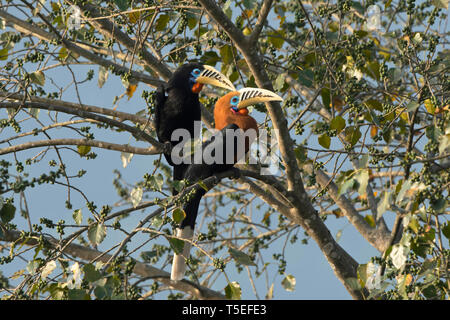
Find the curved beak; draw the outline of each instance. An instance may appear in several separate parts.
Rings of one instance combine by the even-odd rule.
[[[248,106],[254,104],[267,102],[272,101],[284,101],[281,97],[274,93],[268,90],[259,88],[243,88],[237,91],[240,93],[239,99],[240,98],[237,108],[240,109],[246,108]]]
[[[235,87],[227,77],[213,67],[206,65],[204,65],[204,69],[201,74],[197,77],[196,82],[202,84],[208,84],[219,87],[227,89],[231,91],[236,91]]]

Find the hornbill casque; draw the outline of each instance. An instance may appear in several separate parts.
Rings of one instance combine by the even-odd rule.
[[[175,71],[166,85],[158,87],[156,93],[155,116],[155,123],[156,131],[159,142],[164,143],[170,142],[173,148],[180,141],[172,141],[172,133],[177,129],[185,129],[189,131],[191,137],[195,139],[194,126],[195,121],[200,121],[201,117],[201,111],[198,93],[202,90],[204,83],[234,91],[236,90],[229,79],[213,67],[199,63],[189,63],[181,66]],[[176,165],[173,162],[170,154],[164,154],[167,161],[173,167],[173,180],[181,180],[184,175],[184,170],[188,167],[183,163]]]
[[[247,105],[271,101],[282,101],[282,98],[270,91],[264,89],[254,88],[244,88],[237,91],[231,92],[222,97],[216,102],[214,112],[215,128],[219,131],[208,140],[201,145],[204,152],[206,149],[219,151],[219,161],[211,163],[207,163],[191,164],[187,166],[183,177],[189,184],[193,184],[224,171],[231,170],[236,163],[250,150],[251,143],[255,140],[258,130],[256,120],[248,115]],[[182,207],[186,215],[184,219],[176,230],[176,237],[183,239],[192,240],[194,232],[195,224],[201,198],[207,192],[203,187],[193,189],[196,191],[189,195],[188,199]],[[185,241],[183,251],[179,254],[175,253],[172,264],[171,276],[171,280],[181,280],[184,276],[186,268],[186,260],[190,254],[191,243]],[[255,134],[245,135],[252,128]]]

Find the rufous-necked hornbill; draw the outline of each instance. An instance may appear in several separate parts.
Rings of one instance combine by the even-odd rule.
[[[214,111],[215,129],[220,130],[202,145],[203,155],[203,163],[197,164],[192,164],[187,167],[183,178],[190,184],[200,181],[224,171],[231,170],[236,163],[250,150],[250,146],[257,135],[257,123],[254,118],[248,115],[248,111],[247,106],[258,103],[272,101],[282,101],[282,98],[270,91],[264,89],[254,88],[244,88],[237,91],[231,92],[222,97],[216,102]],[[195,223],[201,198],[206,192],[205,188],[200,187],[195,189],[194,193],[189,195],[183,207],[186,216],[176,231],[176,237],[183,239],[192,240],[194,232]],[[171,280],[181,280],[184,276],[186,268],[186,259],[189,258],[191,245],[189,242],[185,241],[182,253],[174,255],[171,274]],[[220,154],[216,157],[217,153],[214,154],[215,162],[206,163],[205,158],[205,150],[214,150]],[[250,130],[254,130],[254,134],[247,134]]]
[[[210,66],[199,63],[189,63],[181,66],[174,72],[167,85],[159,86],[156,92],[155,119],[155,124],[157,135],[159,142],[164,143],[170,142],[173,148],[180,141],[172,141],[172,133],[177,129],[185,129],[189,131],[191,137],[195,139],[194,126],[195,121],[200,121],[201,117],[201,112],[199,98],[199,93],[202,89],[204,84],[208,84],[234,91],[236,90],[230,80],[214,68]],[[174,164],[171,158],[171,154],[164,154],[167,161],[173,168],[173,180],[181,180],[187,167],[185,164]]]

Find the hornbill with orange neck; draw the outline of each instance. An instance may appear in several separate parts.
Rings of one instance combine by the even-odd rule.
[[[177,129],[183,129],[187,130],[192,138],[195,138],[194,125],[196,121],[200,121],[201,117],[201,111],[198,93],[202,90],[204,84],[208,84],[234,91],[235,89],[232,83],[221,73],[214,68],[210,66],[199,63],[188,63],[178,68],[173,74],[166,85],[158,87],[156,93],[155,116],[155,123],[156,131],[159,142],[164,143],[171,143],[172,147],[180,142],[172,140],[172,133]],[[169,153],[164,155],[169,164],[174,167],[173,172],[173,180],[181,180],[184,175],[184,171],[188,166],[185,164],[174,164]]]
[[[192,164],[187,167],[183,178],[192,184],[225,171],[232,169],[235,164],[250,150],[251,143],[256,139],[258,129],[256,120],[248,115],[248,111],[247,106],[258,103],[272,101],[282,101],[282,98],[270,91],[264,89],[254,88],[244,88],[237,91],[231,92],[222,97],[216,102],[214,112],[215,128],[220,131],[202,145],[203,157],[203,163],[197,164]],[[183,207],[186,216],[176,231],[176,237],[189,240],[193,238],[195,223],[201,198],[207,191],[200,187],[193,190],[195,190]],[[185,241],[182,254],[174,253],[171,275],[171,280],[181,280],[184,276],[186,268],[186,259],[189,258],[191,245],[190,243]],[[214,161],[206,161],[206,151],[210,152]]]

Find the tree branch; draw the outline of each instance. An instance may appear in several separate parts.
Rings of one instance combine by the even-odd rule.
[[[257,21],[257,23],[255,24],[253,32],[250,34],[249,39],[250,42],[256,44],[258,40],[260,34],[267,19],[267,17],[270,12],[273,1],[274,0],[265,0],[261,8]]]
[[[136,154],[146,155],[150,155],[157,154],[161,153],[159,149],[155,147],[147,148],[141,148],[125,145],[118,144],[107,142],[95,140],[85,139],[52,139],[50,140],[45,140],[35,141],[8,147],[0,149],[0,155],[2,155],[21,151],[35,148],[51,146],[64,145],[88,146],[101,148],[103,149],[112,150]]]
[[[128,35],[120,30],[118,26],[114,24],[108,19],[100,19],[96,20],[86,20],[93,26],[105,35],[120,42],[122,44],[131,52],[133,52],[139,47],[135,41],[131,39]],[[171,70],[162,62],[157,58],[155,57],[142,47],[140,47],[139,53],[141,57],[153,71],[157,73],[166,80],[170,78],[172,74]],[[80,8],[85,12],[89,12],[89,16],[94,18],[101,17],[96,7],[87,3],[85,4],[80,4]]]
[[[292,221],[301,226],[314,240],[319,246],[339,280],[341,281],[349,293],[356,299],[362,299],[364,295],[361,291],[354,288],[346,281],[350,278],[356,278],[356,273],[358,264],[334,239],[328,229],[319,217],[310,200],[304,188],[294,151],[294,145],[289,133],[286,119],[279,103],[266,103],[267,108],[279,141],[280,151],[285,166],[289,193],[288,198],[295,206],[287,212],[283,213]],[[234,25],[217,5],[213,0],[200,0],[199,1],[208,13],[224,30],[235,44],[242,54],[255,78],[255,82],[259,87],[273,91],[273,86],[266,72],[257,46],[249,43],[244,37],[241,31]]]
[[[85,49],[66,39],[59,39],[57,36],[47,32],[37,27],[19,19],[9,14],[3,10],[0,10],[0,17],[12,25],[13,28],[26,34],[31,34],[42,40],[56,43],[60,41],[63,46],[69,50],[85,58],[94,63],[102,66],[106,68],[111,68],[117,72],[125,74],[130,73],[131,77],[139,81],[147,84],[151,86],[156,87],[164,83],[163,81],[149,76],[143,73],[134,71],[103,58]]]
[[[52,111],[56,111],[76,115],[82,118],[90,119],[98,121],[124,130],[129,132],[133,134],[136,139],[140,139],[148,142],[161,152],[168,152],[166,145],[160,143],[143,131],[135,127],[130,126],[121,122],[102,116],[78,109],[73,109],[73,108],[55,105],[49,105],[39,102],[0,102],[0,108],[6,108],[19,109],[25,106],[32,108],[44,109]]]
[[[152,278],[157,281],[163,283],[173,289],[188,293],[200,299],[225,299],[224,295],[218,292],[185,280],[179,281],[170,281],[170,273],[164,271],[147,264],[143,263],[137,261],[132,273],[145,278]],[[88,261],[92,261],[96,260],[106,263],[112,256],[103,252],[79,245],[75,244],[70,244],[64,248],[63,252],[78,258]],[[38,244],[38,241],[33,238],[27,238],[23,239],[20,232],[16,231],[5,231],[0,237],[0,241],[15,242],[22,239],[21,244],[22,243],[30,246]],[[55,249],[60,247],[60,243],[57,241],[49,237],[43,237]]]

